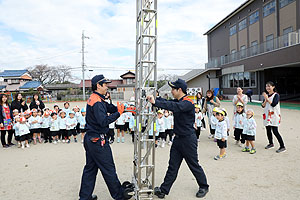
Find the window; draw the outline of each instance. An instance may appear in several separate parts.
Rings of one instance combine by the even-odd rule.
[[[251,44],[251,56],[256,55],[257,55],[258,51],[258,44],[257,39],[255,42],[254,40]]]
[[[240,57],[241,59],[246,57],[246,46],[244,45],[240,47]]]
[[[259,11],[258,11],[254,12],[254,13],[250,15],[249,19],[249,23],[250,25],[253,24],[259,20]]]
[[[280,0],[279,3],[280,8],[282,8],[287,5],[295,1],[296,0]]]
[[[239,31],[240,31],[246,28],[247,26],[247,18],[245,18],[245,19],[239,22]]]
[[[244,79],[244,87],[249,87],[250,85],[250,73],[248,72],[244,72],[244,77],[243,75]]]
[[[244,77],[243,73],[238,73],[239,78],[238,79],[238,85],[239,87],[243,87],[245,85],[243,83]]]
[[[133,79],[127,79],[127,84],[132,84],[133,83]]]
[[[234,87],[233,74],[229,74],[229,79],[230,87]]]
[[[291,27],[289,27],[283,30],[283,37],[282,35],[283,41],[282,39],[283,43],[283,46],[288,46],[289,44],[289,40],[288,42],[289,38],[288,39],[289,35],[289,32],[290,34],[293,30],[293,28]]]
[[[274,37],[272,33],[271,35],[266,36],[266,51],[270,51],[273,50],[274,46],[274,39],[273,41]]]
[[[235,25],[231,27],[230,30],[230,36],[234,35],[235,33],[236,35],[236,25]]]
[[[232,62],[237,60],[236,57],[236,51],[234,48],[232,51],[231,49],[231,53],[230,57]]]
[[[275,9],[276,3],[277,2],[273,1],[267,4],[263,7],[263,16],[265,17],[275,12]]]
[[[232,74],[234,75],[234,87],[239,87],[238,83],[240,82],[238,82],[239,76],[239,74],[237,73]]]
[[[222,88],[230,88],[237,87],[252,88],[256,87],[256,73],[254,72],[242,72],[238,73],[234,73],[221,76]]]

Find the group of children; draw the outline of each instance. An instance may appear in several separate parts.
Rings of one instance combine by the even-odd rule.
[[[252,154],[256,153],[255,145],[254,144],[256,132],[256,123],[254,117],[253,119],[254,113],[253,109],[244,110],[244,105],[240,102],[236,104],[236,111],[234,115],[233,121],[234,137],[236,141],[236,145],[243,146],[242,152],[248,152]],[[230,125],[229,119],[227,111],[223,108],[215,107],[213,110],[213,114],[210,118],[210,134],[208,137],[216,142],[218,147],[220,148],[220,153],[214,157],[215,161],[226,157],[227,140],[229,135]],[[201,119],[203,118],[199,105],[195,105],[195,127],[197,138],[199,139],[200,132],[201,128]]]
[[[18,147],[23,148],[27,147],[28,148],[30,147],[29,143],[31,142],[35,145],[38,143],[53,143],[55,144],[59,142],[66,143],[70,143],[72,135],[74,138],[74,142],[77,142],[77,135],[81,133],[81,139],[83,143],[83,138],[86,131],[85,128],[86,121],[85,118],[86,112],[84,108],[80,110],[79,106],[75,106],[71,111],[69,102],[64,102],[64,109],[59,109],[58,105],[54,105],[54,109],[50,111],[50,108],[45,108],[42,110],[32,109],[21,113],[17,110],[13,110],[14,121],[13,124],[13,128],[15,132],[15,138],[18,143]]]

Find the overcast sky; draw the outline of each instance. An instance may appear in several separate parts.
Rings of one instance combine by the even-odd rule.
[[[67,65],[75,68],[81,66],[81,34],[83,29],[90,39],[86,41],[86,65],[91,66],[130,69],[134,68],[135,58],[135,41],[136,11],[135,0],[0,0],[0,71],[7,69],[22,69],[39,64],[58,65]],[[181,75],[187,72],[178,69],[203,68],[207,59],[207,41],[204,33],[244,2],[244,0],[158,0],[158,65],[159,73],[171,73]],[[118,71],[95,69],[93,72],[87,72],[88,79],[97,73],[102,73],[109,78],[117,78],[127,70]],[[80,69],[74,69],[72,73],[80,79],[81,75]],[[166,70],[171,68],[179,70]]]

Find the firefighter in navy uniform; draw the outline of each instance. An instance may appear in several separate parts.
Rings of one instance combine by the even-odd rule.
[[[161,186],[154,189],[154,194],[160,198],[164,198],[166,194],[168,195],[173,183],[176,179],[179,169],[183,159],[185,160],[190,170],[191,170],[197,181],[199,188],[198,192],[197,192],[195,197],[202,198],[208,193],[209,184],[208,186],[206,176],[201,166],[200,166],[198,162],[198,157],[197,150],[198,144],[195,132],[193,127],[195,120],[195,110],[193,101],[189,99],[186,95],[187,85],[185,81],[179,78],[176,82],[168,82],[172,89],[172,94],[175,99],[173,100],[166,100],[159,97],[155,100],[153,95],[147,96],[148,101],[156,107],[168,110],[173,112],[174,118],[174,129],[175,137],[172,144],[170,152],[170,157],[168,169],[165,176],[164,181]]]
[[[122,108],[118,108],[112,104],[107,103],[105,100],[105,95],[108,89],[107,84],[111,82],[102,75],[96,75],[91,79],[93,93],[87,101],[86,116],[86,125],[87,131],[84,140],[84,146],[86,153],[86,164],[83,171],[81,186],[79,194],[80,200],[96,200],[98,196],[92,195],[94,188],[97,174],[99,168],[101,172],[111,195],[113,199],[120,200],[124,200],[124,188],[122,187],[117,175],[111,149],[105,135],[109,132],[109,124],[115,121],[123,111]],[[110,113],[109,117],[107,113]]]

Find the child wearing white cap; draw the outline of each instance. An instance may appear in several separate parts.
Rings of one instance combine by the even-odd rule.
[[[255,145],[254,144],[256,132],[256,127],[257,127],[254,117],[253,119],[254,112],[252,109],[248,109],[246,113],[247,117],[244,119],[243,126],[243,134],[247,135],[246,136],[246,145],[244,149],[241,151],[246,152],[250,152],[250,154],[252,154],[256,153]],[[251,146],[251,151],[250,148],[250,144]]]
[[[70,143],[71,136],[73,135],[74,139],[74,142],[77,142],[76,134],[77,136],[76,129],[77,121],[75,117],[75,113],[74,111],[70,111],[69,116],[70,117],[66,119],[66,121],[67,129],[66,129],[68,133],[68,138],[67,143]]]

